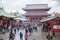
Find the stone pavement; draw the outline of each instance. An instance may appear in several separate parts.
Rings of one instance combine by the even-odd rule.
[[[16,32],[15,39],[13,40],[20,40],[20,35],[19,34],[21,31],[24,35],[22,36],[24,36],[23,39],[24,40],[25,35],[24,37],[25,34],[24,34],[25,32],[25,30],[20,30]],[[9,40],[9,32],[4,34],[0,33],[0,39]]]
[[[28,37],[28,40],[34,40],[32,39],[39,40],[46,40],[46,37],[45,39],[46,36],[45,35],[47,34],[45,33],[39,32],[36,32],[32,33],[32,35]]]
[[[0,34],[0,39],[9,40],[9,31],[8,33],[2,34]]]
[[[40,31],[32,33],[32,35],[28,37],[28,40],[34,40],[32,39],[39,40],[47,40],[46,37],[47,33],[45,32],[41,32]],[[53,37],[53,40],[60,40],[60,33],[56,33],[56,37]]]
[[[46,37],[47,33],[45,32],[37,31],[39,32],[33,32],[31,36],[28,37],[28,40],[34,40],[32,39],[39,40],[47,40]],[[4,34],[0,34],[0,40],[1,38],[5,40],[9,40],[9,33],[5,33],[7,34],[2,35]],[[56,37],[53,38],[53,40],[60,40],[60,33],[56,33]],[[19,32],[17,32],[17,35],[15,40],[18,40],[16,39],[20,40],[19,37]]]
[[[53,38],[53,40],[60,40],[60,33],[56,33],[56,37]]]

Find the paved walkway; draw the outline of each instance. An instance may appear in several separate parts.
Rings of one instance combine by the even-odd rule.
[[[34,40],[32,39],[39,40],[46,40],[46,36],[45,35],[47,34],[40,31],[37,32],[33,32],[31,36],[28,37],[28,40]]]
[[[60,40],[60,33],[56,33],[56,37],[53,38],[53,40]]]
[[[39,40],[47,40],[46,37],[47,33],[43,32],[40,31],[40,30],[37,32],[33,32],[31,36],[28,37],[28,40],[34,40],[32,39]],[[0,39],[3,38],[5,40],[9,40],[9,33],[5,33],[7,34],[2,35],[4,34],[0,34]],[[60,33],[56,33],[56,37],[53,38],[53,40],[60,40]],[[16,35],[14,40],[20,40],[19,36],[19,32],[17,31]],[[23,31],[23,33],[24,33],[24,32]]]
[[[47,40],[46,37],[47,33],[46,32],[42,32],[38,31],[39,32],[34,32],[30,37],[29,35],[28,40],[34,40],[32,39],[39,40]],[[56,37],[53,37],[53,40],[60,40],[60,33],[56,33]]]
[[[2,34],[0,34],[0,39],[9,40],[9,31],[8,33]]]

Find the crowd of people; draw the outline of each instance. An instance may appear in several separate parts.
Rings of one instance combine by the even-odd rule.
[[[38,31],[37,27],[41,27],[36,24],[30,24],[26,26],[19,24],[17,22],[15,23],[13,24],[15,25],[9,25],[9,26],[6,24],[5,23],[3,28],[2,26],[2,33],[5,34],[6,29],[9,33],[9,40],[14,40],[17,30],[19,32],[19,30],[24,30],[25,29],[25,38],[24,36],[25,40],[27,40],[30,35],[32,35],[33,32],[37,32]],[[55,35],[55,31],[49,28],[49,31],[45,31],[48,33],[46,37],[48,40],[52,40],[54,36],[55,38],[56,36]],[[20,40],[23,40],[23,35],[24,35],[21,31],[19,34],[20,38]],[[1,40],[3,40],[2,38]],[[46,26],[46,28],[47,28],[47,27]],[[42,29],[43,29],[43,28],[42,27]]]
[[[2,28],[2,32],[4,35],[6,30],[7,31],[9,32],[9,40],[14,40],[17,30],[19,32],[19,30],[24,30],[25,29],[25,38],[24,36],[25,40],[27,40],[30,35],[32,35],[33,32],[37,32],[39,30],[37,29],[38,25],[36,24],[30,24],[26,26],[19,24],[16,22],[14,23],[10,25],[9,25],[5,23],[3,27]],[[46,30],[46,32],[49,34],[45,37],[49,40],[52,40],[54,36],[55,38],[56,36],[55,35],[55,31],[49,28],[49,31]],[[20,38],[20,40],[23,40],[23,35],[24,35],[21,31],[19,34]],[[48,28],[48,26],[45,27]],[[1,40],[3,40],[2,38]],[[39,25],[39,27],[40,27],[40,26]],[[42,27],[42,29],[43,29],[43,28]]]
[[[29,36],[34,32],[32,31],[37,31],[35,32],[39,31],[37,29],[37,25],[33,24],[35,25],[30,24],[27,26],[26,26],[19,24],[17,23],[18,22],[14,23],[14,25],[9,25],[9,26],[6,24],[5,23],[4,27],[2,27],[2,32],[4,35],[6,30],[7,31],[9,32],[9,40],[14,40],[16,34],[16,30],[17,31],[25,29],[25,40],[29,39],[28,38],[28,36]],[[19,34],[21,40],[23,40],[23,33],[21,31]]]

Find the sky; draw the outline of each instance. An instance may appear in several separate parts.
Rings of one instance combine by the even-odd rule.
[[[24,8],[25,8],[26,4],[49,4],[47,5],[52,8],[51,9],[48,13],[50,13],[50,14],[54,12],[60,12],[60,0],[0,0],[0,5],[3,6],[5,11],[9,13],[11,12],[15,12],[18,11],[23,14],[26,12],[21,9]]]

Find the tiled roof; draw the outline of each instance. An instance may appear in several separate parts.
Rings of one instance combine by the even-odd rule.
[[[50,16],[46,18],[40,20],[40,22],[45,22],[46,21],[51,20],[57,17],[58,16]]]
[[[60,14],[58,13],[56,13],[55,16],[60,17]]]
[[[60,17],[60,14],[58,13],[56,13],[55,16],[50,16],[41,20],[40,22],[44,22],[50,20],[51,20],[57,17]]]
[[[5,12],[3,8],[0,8],[0,16],[3,16],[11,18],[17,17],[15,16]]]
[[[52,8],[39,8],[35,9],[37,8],[33,9],[28,8],[30,9],[23,8],[25,9],[22,10],[29,11],[36,11],[43,10],[41,11],[45,10],[43,11],[48,11]]]
[[[47,16],[52,14],[23,14],[23,16]]]
[[[50,7],[48,7],[48,4],[28,4],[28,6],[27,4],[25,8],[23,8],[23,10],[27,10],[30,9],[28,10],[33,9],[50,9]]]

